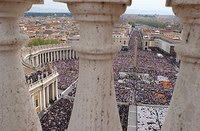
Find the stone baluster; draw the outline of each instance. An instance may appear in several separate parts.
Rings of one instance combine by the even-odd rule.
[[[35,0],[0,0],[0,97],[1,95],[0,104],[0,130],[3,131],[41,131],[41,126],[38,117],[34,108],[32,100],[29,93],[28,87],[25,86],[25,77],[22,65],[20,54],[20,49],[23,43],[25,43],[28,39],[28,37],[23,35],[19,33],[19,29],[17,21],[19,16],[23,15],[23,13],[29,9],[34,1]]]
[[[172,6],[174,12],[180,19],[184,26],[183,33],[182,43],[175,49],[177,53],[181,59],[181,64],[179,73],[174,92],[171,103],[162,131],[200,131],[200,106],[199,102],[200,86],[200,42],[199,44],[200,36],[200,4],[199,0],[170,0],[166,2],[168,6]]]
[[[125,11],[126,7],[131,2],[128,0],[56,0],[62,2],[66,2],[75,19],[79,21],[80,25],[80,40],[79,44],[72,44],[72,48],[78,53],[79,57],[79,77],[78,84],[75,101],[69,126],[68,131],[120,131],[122,130],[120,122],[116,99],[115,91],[113,81],[113,69],[112,65],[113,59],[116,53],[120,50],[121,46],[117,45],[112,42],[112,31],[114,22],[117,21],[121,14]]]

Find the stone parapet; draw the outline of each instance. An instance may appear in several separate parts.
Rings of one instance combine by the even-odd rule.
[[[200,89],[199,91],[200,83],[200,45],[199,41],[200,37],[200,0],[171,0],[170,6],[172,6],[174,13],[180,18],[183,25],[182,43],[175,48],[175,49],[181,60],[180,70],[173,95],[169,110],[166,118],[164,126],[162,127],[162,131],[199,131],[200,127],[200,116],[199,118],[200,110],[199,99]]]
[[[167,6],[171,6],[169,7],[179,5],[186,5],[184,4],[191,5],[195,5],[200,4],[200,1],[198,0],[167,0],[166,5]]]
[[[112,31],[114,24],[124,12],[127,5],[130,5],[131,1],[127,0],[57,0],[55,1],[63,2],[67,3],[69,9],[72,13],[75,19],[79,21],[80,25],[80,40],[78,44],[71,45],[74,50],[78,53],[79,59],[79,75],[77,89],[72,114],[69,125],[68,130],[73,131],[122,131],[117,105],[114,87],[113,72],[112,65],[113,59],[118,51],[120,50],[121,45],[115,44],[112,41]]]
[[[30,92],[35,89],[43,85],[48,83],[52,80],[57,78],[59,75],[57,71],[53,71],[52,74],[51,74],[44,78],[38,80],[38,81],[28,84],[29,90]]]
[[[18,17],[22,16],[24,12],[28,10],[35,1],[36,0],[0,0],[0,75],[0,97],[1,95],[0,103],[0,130],[3,131],[42,131],[41,126],[37,115],[33,105],[32,100],[29,93],[28,87],[26,87],[22,64],[21,62],[20,51],[21,46],[28,40],[28,37],[19,33],[18,21]]]

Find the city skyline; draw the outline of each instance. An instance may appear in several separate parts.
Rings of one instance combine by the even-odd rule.
[[[125,13],[128,14],[151,14],[168,15],[174,15],[171,8],[169,7],[165,7],[165,1],[167,0],[150,0],[152,1],[146,0],[133,0],[132,3],[133,4],[129,7],[127,9]],[[31,12],[69,12],[68,8],[67,8],[66,4],[57,2],[53,2],[53,0],[44,0],[44,4],[38,5],[33,5],[33,7],[28,11]]]

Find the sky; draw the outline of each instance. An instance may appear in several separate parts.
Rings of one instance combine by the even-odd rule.
[[[170,7],[165,7],[165,4],[166,0],[132,0],[132,5],[129,7],[127,9],[125,13],[130,14],[154,14],[169,15],[173,15],[173,13]],[[66,4],[55,2],[52,1],[54,0],[44,0],[44,4],[42,5],[33,5],[33,6],[30,11],[31,12],[69,12],[69,10],[67,8]]]

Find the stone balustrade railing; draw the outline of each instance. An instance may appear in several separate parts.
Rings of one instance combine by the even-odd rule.
[[[34,108],[33,102],[30,95],[29,90],[26,84],[25,85],[25,80],[23,68],[21,61],[20,49],[24,43],[28,40],[28,37],[20,33],[18,22],[18,18],[23,15],[25,11],[29,10],[31,8],[32,4],[38,2],[38,0],[0,0],[0,97],[1,95],[0,104],[0,130],[3,131],[42,131],[38,116]]]
[[[45,78],[39,79],[35,82],[30,82],[32,83],[27,84],[29,88],[29,91],[33,90],[38,87],[39,87],[45,83],[45,84],[52,80],[53,79],[57,78],[59,74],[58,73],[57,71],[53,71],[51,74],[46,76]]]
[[[175,47],[176,52],[181,60],[180,68],[173,95],[168,113],[165,122],[164,126],[162,127],[162,131],[200,131],[200,116],[199,118],[200,111],[199,96],[200,92],[199,87],[200,89],[200,45],[199,41],[200,37],[200,0],[167,0],[167,6],[171,6],[174,12],[180,19],[183,24],[182,43]]]
[[[31,52],[33,54],[39,51],[52,49],[59,48],[70,48],[71,47],[70,44],[62,43],[58,44],[54,44],[44,45],[29,47],[23,47],[21,50],[21,54],[23,58],[27,57],[27,54],[28,56]]]
[[[79,59],[79,75],[75,99],[73,109],[68,128],[68,131],[122,131],[117,105],[115,92],[114,87],[114,81],[112,63],[115,56],[118,51],[120,51],[121,45],[116,44],[112,42],[112,33],[114,24],[124,12],[126,8],[132,2],[129,0],[54,0],[57,1],[67,3],[67,5],[74,17],[80,24],[80,41],[77,43],[72,45],[72,48],[78,53]]]

